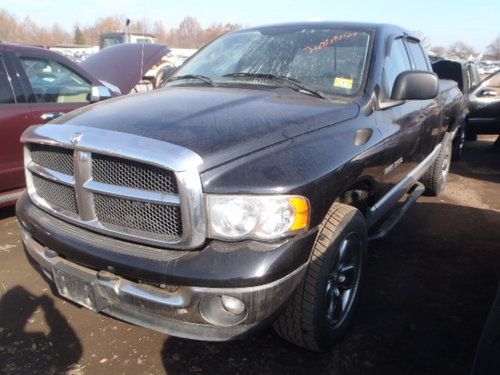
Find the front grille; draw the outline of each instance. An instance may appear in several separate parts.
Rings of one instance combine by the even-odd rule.
[[[146,162],[142,162],[99,153],[34,143],[27,143],[27,148],[32,159],[28,164],[28,175],[32,185],[31,190],[35,199],[41,198],[42,207],[53,208],[53,213],[80,225],[118,237],[158,245],[179,244],[183,238],[183,224],[181,212],[181,205],[175,173],[168,169],[160,168]],[[78,174],[75,174],[76,168],[78,162]]]
[[[138,236],[154,238],[160,240],[179,240],[182,234],[181,209],[177,206],[119,198],[100,194],[94,194],[94,202],[96,215],[101,224],[113,230],[119,230],[123,228],[127,228],[128,232]]]
[[[69,149],[39,144],[31,144],[29,148],[30,148],[31,157],[33,162],[43,167],[68,175],[73,175],[74,173],[73,150]]]
[[[157,191],[175,194],[178,193],[176,180],[173,172],[147,164],[135,161],[99,154],[94,154],[92,158],[92,176],[95,181],[103,183],[122,186],[151,191]]]
[[[76,198],[74,188],[48,180],[33,174],[32,177],[34,186],[39,197],[43,199],[51,205],[64,210],[72,214],[78,214]]]

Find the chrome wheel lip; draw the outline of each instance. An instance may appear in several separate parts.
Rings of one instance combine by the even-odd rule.
[[[441,177],[444,183],[445,181],[446,183],[451,163],[451,159],[452,151],[451,142],[448,142],[448,143],[444,151],[444,156],[441,168]]]
[[[334,263],[333,268],[328,277],[325,290],[326,304],[326,319],[329,326],[335,328],[343,324],[349,313],[353,305],[354,300],[359,288],[361,270],[363,259],[363,243],[359,234],[355,232],[351,232],[343,238],[339,246]]]

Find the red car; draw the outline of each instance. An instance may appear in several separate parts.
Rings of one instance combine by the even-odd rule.
[[[58,53],[42,48],[0,42],[0,208],[15,202],[25,186],[23,167],[22,146],[19,139],[24,130],[30,125],[48,122],[66,113],[86,105],[115,96],[129,93],[141,79],[144,72],[160,61],[170,50],[163,44],[123,44],[107,48],[92,56],[78,65]]]

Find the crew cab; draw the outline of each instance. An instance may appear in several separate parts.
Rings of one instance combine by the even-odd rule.
[[[346,333],[358,300],[369,240],[383,237],[422,194],[438,195],[447,183],[452,141],[461,117],[461,94],[455,82],[438,80],[416,37],[400,27],[389,25],[325,22],[263,26],[227,33],[202,49],[171,75],[163,88],[149,93],[113,99],[72,112],[46,125],[30,127],[23,135],[28,190],[16,204],[22,239],[29,257],[57,289],[60,295],[88,308],[171,335],[200,340],[227,340],[242,337],[271,322],[280,336],[309,350],[323,351]]]
[[[0,42],[0,207],[13,204],[25,188],[22,145],[19,140],[23,131],[31,125],[49,121],[65,113],[97,101],[128,93],[140,81],[142,71],[156,63],[169,51],[165,45],[133,45],[117,46],[96,54],[79,64],[75,63],[58,53],[44,48]]]

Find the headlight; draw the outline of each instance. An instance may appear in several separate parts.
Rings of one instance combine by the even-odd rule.
[[[308,199],[298,196],[275,196],[217,195],[207,195],[208,212],[210,233],[210,237],[215,238],[234,240],[249,239],[261,239],[268,240],[280,238],[306,229],[309,225],[310,209]]]

